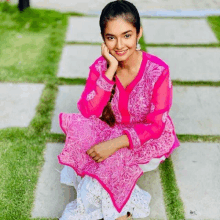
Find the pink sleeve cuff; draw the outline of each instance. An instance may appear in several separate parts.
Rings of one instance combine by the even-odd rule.
[[[103,74],[104,75],[100,74],[99,78],[97,79],[96,84],[101,88],[106,91],[111,92],[114,84],[114,81],[112,81],[109,79]]]
[[[125,128],[122,133],[127,135],[129,140],[129,149],[134,149],[134,147],[138,147],[141,146],[141,143],[139,138],[134,128]]]
[[[115,85],[114,84],[115,82],[114,81],[109,79],[104,73],[102,76],[108,83]]]

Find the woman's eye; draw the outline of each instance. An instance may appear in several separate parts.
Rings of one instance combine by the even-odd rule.
[[[108,38],[114,38],[112,37],[107,37],[108,40],[111,40]]]
[[[128,37],[125,38],[128,38],[132,35],[129,34],[124,35]],[[108,40],[110,40],[115,37],[107,37]]]

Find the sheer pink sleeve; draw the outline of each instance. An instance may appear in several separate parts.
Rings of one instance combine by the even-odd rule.
[[[83,92],[82,93],[80,98],[77,103],[78,110],[80,111],[83,116],[88,118],[92,115],[95,115],[96,117],[100,117],[103,111],[103,110],[110,98],[112,88],[114,84],[113,80],[108,79],[102,71],[98,72],[94,67],[93,65],[89,67],[90,69],[89,75],[86,81],[86,84]]]
[[[164,129],[167,116],[171,107],[172,103],[172,83],[170,77],[169,71],[169,67],[167,67],[159,77],[154,87],[153,92],[151,103],[150,112],[146,117],[146,123],[138,123],[134,125],[134,127],[124,129],[122,133],[127,135],[129,140],[129,148],[132,149],[135,147],[140,146],[150,139],[156,139],[160,137]]]

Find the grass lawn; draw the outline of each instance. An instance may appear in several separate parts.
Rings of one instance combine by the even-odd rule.
[[[39,103],[36,109],[36,113],[28,128],[10,128],[0,129],[0,220],[11,220],[18,219],[26,220],[31,219],[31,212],[34,200],[34,192],[41,169],[44,163],[44,158],[43,153],[47,142],[64,142],[65,138],[64,134],[51,134],[50,131],[52,118],[58,89],[58,85],[64,85],[85,84],[85,78],[71,79],[58,78],[56,75],[62,50],[65,44],[65,37],[69,16],[83,16],[77,13],[62,13],[52,10],[48,10],[28,8],[22,13],[19,12],[16,5],[11,5],[7,3],[0,3],[0,16],[1,20],[0,25],[0,82],[4,82],[43,83],[45,86]],[[159,166],[164,196],[164,200],[168,219],[184,219],[184,213],[183,204],[179,195],[179,191],[176,181],[172,162],[169,157],[166,161]],[[219,142],[220,136],[179,135],[177,136],[181,142],[215,141]],[[207,17],[207,20],[220,42],[220,16]],[[175,81],[175,85],[203,85],[202,83],[184,82]],[[147,45],[142,37],[140,40],[141,48],[147,51]],[[204,86],[219,86],[219,83],[207,82]]]
[[[19,82],[44,83],[45,87],[39,103],[37,107],[35,116],[31,122],[28,128],[8,128],[0,130],[0,158],[1,162],[0,167],[0,219],[4,220],[31,219],[31,212],[34,200],[34,192],[38,179],[40,171],[44,163],[43,153],[48,138],[56,142],[60,142],[65,140],[64,135],[50,135],[51,118],[57,91],[56,80],[56,74],[60,57],[65,40],[65,36],[67,25],[68,15],[51,10],[43,10],[28,8],[22,13],[19,12],[16,5],[10,5],[6,3],[0,3],[0,15],[1,19],[0,26],[0,82]]]
[[[49,82],[56,77],[57,63],[58,63],[64,42],[64,38],[66,31],[68,15],[51,10],[43,10],[28,8],[21,14],[15,5],[9,5],[6,3],[0,3],[0,15],[1,19],[0,26],[0,42],[1,40],[0,49],[0,80],[9,82],[29,82],[44,83]]]

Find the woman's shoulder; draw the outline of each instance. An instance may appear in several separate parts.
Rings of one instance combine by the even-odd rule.
[[[156,66],[154,65],[161,67],[163,67],[163,69],[168,69],[169,67],[169,65],[161,58],[160,57],[153,54],[151,54],[145,51],[143,51],[145,56],[146,61],[146,65],[152,65]]]

